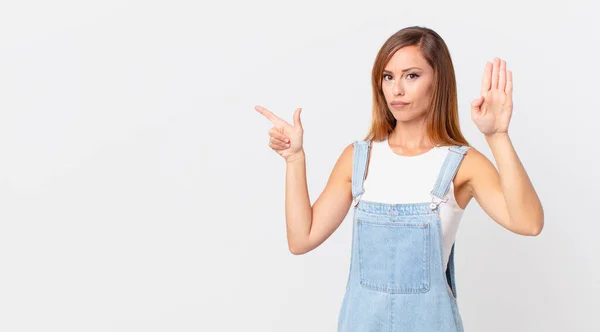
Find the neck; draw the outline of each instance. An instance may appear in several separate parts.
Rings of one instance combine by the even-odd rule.
[[[435,146],[428,136],[424,121],[421,121],[413,123],[397,122],[393,132],[388,135],[388,141],[390,145],[410,150],[430,149]]]

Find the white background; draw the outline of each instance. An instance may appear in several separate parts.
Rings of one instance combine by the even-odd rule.
[[[313,203],[324,188],[334,164],[346,145],[365,136],[370,120],[371,98],[370,73],[377,51],[389,36],[408,25],[426,26],[438,32],[449,46],[457,74],[461,127],[470,144],[492,159],[491,151],[470,118],[469,102],[478,95],[485,62],[501,56],[514,74],[514,112],[509,133],[545,207],[545,228],[538,238],[518,236],[495,224],[473,200],[465,213],[457,238],[456,253],[458,300],[466,331],[600,331],[600,274],[598,142],[599,23],[591,2],[463,1],[373,1],[356,4],[346,1],[246,1],[203,3],[195,1],[118,1],[2,1],[0,14],[0,331],[334,331],[347,277],[351,244],[351,213],[326,243],[304,256],[294,256],[287,250],[284,213],[284,160],[268,148],[269,121],[253,109],[259,103],[291,122],[293,110],[302,106],[310,197]]]

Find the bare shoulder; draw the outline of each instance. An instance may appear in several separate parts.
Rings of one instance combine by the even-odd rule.
[[[338,176],[346,180],[351,182],[352,178],[352,170],[354,150],[354,145],[355,144],[351,143],[346,146],[339,157],[337,162],[332,172],[332,175],[336,174]]]
[[[341,177],[348,182],[352,183],[352,178],[354,159],[354,142],[347,145],[344,149],[339,158],[336,164],[332,173],[332,177],[335,176],[339,178]],[[368,176],[369,168],[367,163],[365,172],[365,176]],[[373,149],[369,149],[369,160]],[[370,142],[370,147],[372,147],[373,142]]]
[[[473,182],[483,177],[491,177],[493,178],[498,175],[496,168],[486,156],[476,149],[471,146],[467,151],[455,178],[455,186],[460,187],[464,187],[469,190],[470,196],[473,196]]]
[[[489,159],[479,151],[473,147],[470,147],[466,152],[465,157],[463,161],[466,167],[475,167],[483,165],[481,164],[491,163]]]

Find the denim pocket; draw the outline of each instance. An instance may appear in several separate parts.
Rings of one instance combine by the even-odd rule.
[[[360,277],[360,284],[365,288],[388,293],[420,293],[427,292],[430,287],[430,266],[429,262],[430,240],[430,228],[428,222],[395,222],[371,220],[362,217],[357,220],[358,230],[358,249]]]

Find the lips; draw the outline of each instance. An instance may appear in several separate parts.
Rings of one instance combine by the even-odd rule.
[[[399,102],[392,102],[390,106],[392,108],[396,109],[400,109],[405,107],[410,104],[409,103]]]

